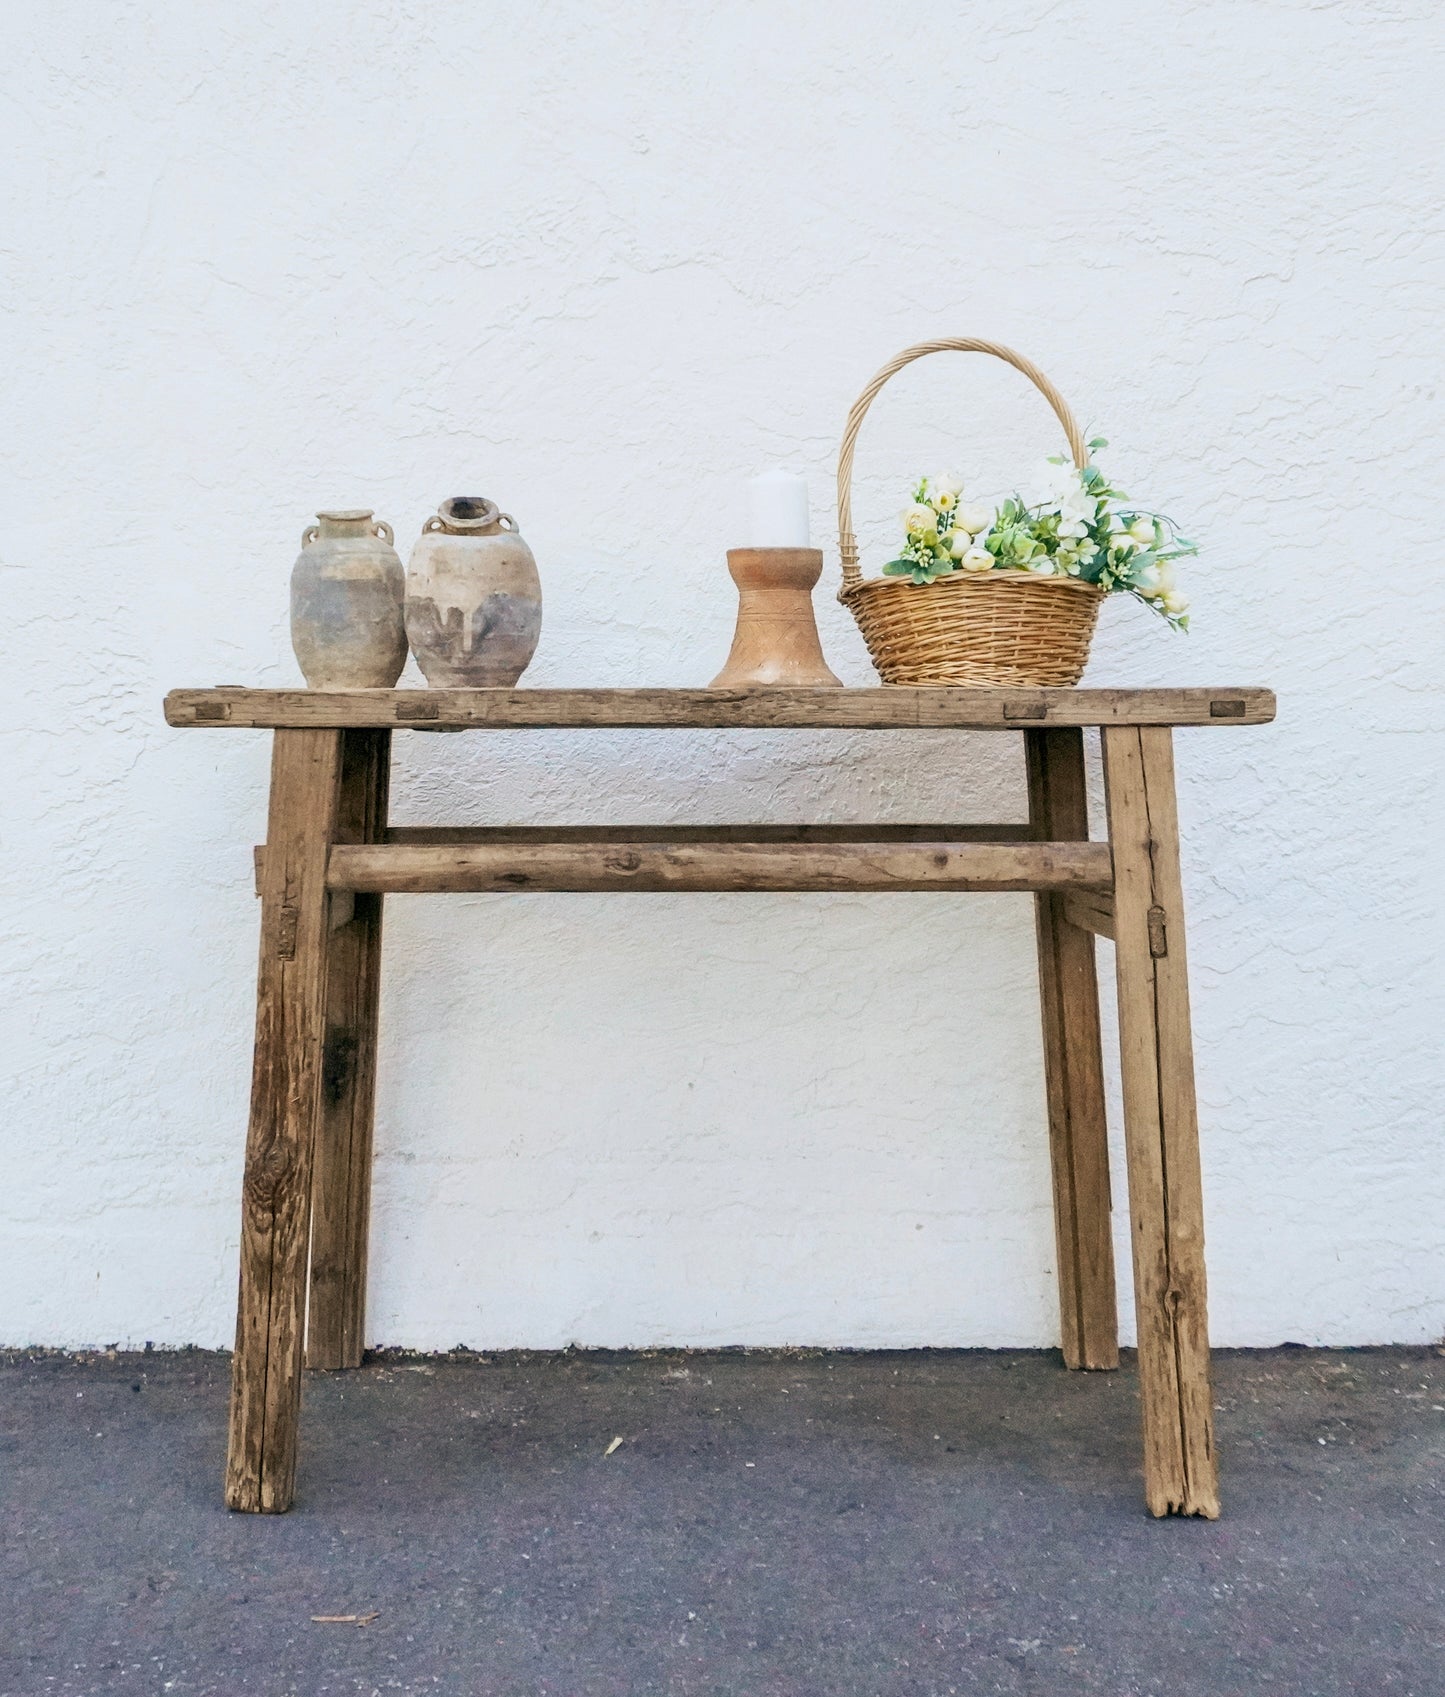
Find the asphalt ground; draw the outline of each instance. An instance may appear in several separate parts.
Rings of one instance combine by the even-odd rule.
[[[980,1693],[1187,1697],[1443,1697],[1445,1687],[1445,1349],[1304,1350],[1217,1353],[1216,1400],[1225,1512],[1218,1522],[1149,1519],[1142,1506],[1135,1373],[1067,1374],[1053,1352],[679,1352],[376,1356],[355,1373],[307,1375],[297,1506],[281,1518],[230,1515],[220,1500],[229,1359],[199,1352],[67,1356],[19,1351],[0,1356],[0,1693],[8,1697],[462,1694],[466,1696],[933,1697]]]

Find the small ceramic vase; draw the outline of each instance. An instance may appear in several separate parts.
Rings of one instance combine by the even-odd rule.
[[[403,612],[405,577],[389,525],[374,519],[371,509],[318,512],[318,523],[304,531],[301,552],[292,571],[290,592],[292,645],[308,686],[314,689],[392,688],[401,674],[407,651]]]
[[[457,497],[443,502],[414,547],[406,576],[405,631],[421,671],[432,687],[514,687],[534,654],[540,634],[542,612],[540,583],[533,554],[521,537],[514,519],[485,498]]]

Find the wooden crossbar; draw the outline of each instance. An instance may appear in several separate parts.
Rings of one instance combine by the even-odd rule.
[[[950,890],[974,891],[1110,889],[1113,865],[1107,844],[1074,842],[926,843],[874,841],[837,843],[591,842],[560,843],[555,840],[535,843],[402,843],[333,845],[326,881],[332,890],[400,893],[514,891],[594,892],[905,891]]]
[[[883,824],[738,823],[705,825],[627,824],[564,826],[543,825],[523,826],[429,825],[382,827],[376,834],[381,843],[399,845],[575,845],[792,844],[1013,843],[1030,841],[1030,826],[1025,823],[905,823]],[[265,844],[254,847],[256,894],[261,893],[267,849]],[[349,916],[342,903],[343,892],[333,890],[333,925],[344,924]]]
[[[644,823],[564,826],[544,825],[515,826],[433,825],[387,827],[380,840],[394,844],[594,844],[647,842],[652,844],[935,843],[1014,843],[1032,839],[1028,823],[816,824],[807,823],[659,824]]]

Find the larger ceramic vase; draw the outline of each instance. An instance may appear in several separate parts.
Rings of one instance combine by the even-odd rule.
[[[484,497],[457,497],[443,502],[414,547],[407,571],[405,622],[411,649],[429,685],[436,687],[510,688],[516,684],[535,652],[541,629],[541,588],[534,557],[519,533],[515,520]]]
[[[317,524],[306,529],[290,581],[291,642],[307,684],[313,689],[393,688],[405,664],[407,649],[403,613],[405,574],[388,525],[375,519],[371,510],[320,511]]]

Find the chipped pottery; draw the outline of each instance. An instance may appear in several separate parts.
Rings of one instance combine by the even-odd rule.
[[[375,519],[370,509],[319,511],[316,524],[304,531],[302,550],[295,563],[290,584],[291,642],[306,682],[312,689],[392,688],[405,665],[407,648],[403,617],[405,576],[389,525]]]
[[[542,615],[540,583],[533,554],[520,535],[515,520],[484,497],[456,497],[443,502],[413,549],[406,577],[405,623],[408,641],[429,686],[512,688],[528,665],[537,647]]]

